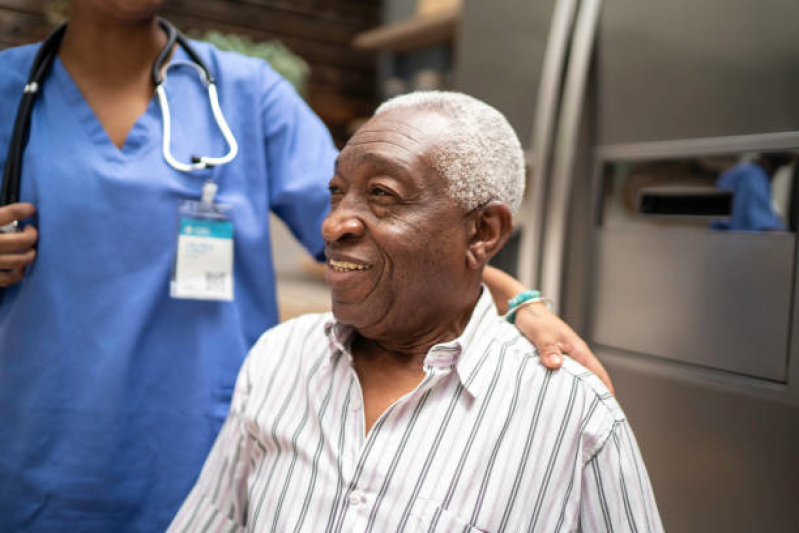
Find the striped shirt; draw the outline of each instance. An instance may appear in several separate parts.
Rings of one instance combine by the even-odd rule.
[[[595,376],[568,357],[560,371],[550,371],[540,364],[534,347],[499,317],[486,289],[459,339],[434,346],[424,360],[426,376],[416,388],[389,407],[365,435],[362,391],[348,349],[354,331],[334,322],[331,314],[307,315],[268,330],[252,349],[240,373],[229,415],[197,482],[169,529],[174,532],[215,531],[345,532],[432,531],[663,531],[649,480],[636,442],[619,405]]]

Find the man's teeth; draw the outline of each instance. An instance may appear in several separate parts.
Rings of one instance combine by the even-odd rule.
[[[329,263],[334,270],[338,272],[344,272],[354,270],[365,270],[371,268],[371,265],[361,264],[352,263],[347,261],[342,261],[330,260]]]

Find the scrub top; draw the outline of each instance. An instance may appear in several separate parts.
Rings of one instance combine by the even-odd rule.
[[[776,213],[773,206],[770,178],[762,167],[752,162],[746,162],[735,166],[721,174],[716,183],[719,188],[732,190],[734,195],[731,215],[729,221],[717,221],[712,223],[711,227],[715,229],[737,231],[785,231],[785,226]]]
[[[38,254],[23,282],[0,293],[0,531],[155,532],[164,530],[192,486],[228,410],[235,378],[247,351],[262,332],[278,322],[268,216],[270,209],[283,219],[308,250],[318,258],[324,252],[319,228],[328,208],[327,186],[337,153],[325,126],[288,84],[263,61],[219,51],[205,43],[191,43],[216,76],[221,106],[241,148],[234,162],[206,172],[180,173],[167,165],[162,156],[162,119],[154,97],[120,150],[111,141],[61,62],[57,60],[35,105],[30,138],[24,155],[21,198],[39,209],[31,223],[39,229]],[[179,201],[199,198],[203,181],[212,176],[219,184],[218,201],[229,205],[234,228],[234,302],[180,300],[170,298],[169,282],[176,249]],[[166,88],[172,115],[172,152],[182,162],[194,155],[222,155],[228,149],[213,119],[207,93],[193,69],[170,67]],[[4,162],[17,106],[37,45],[6,50],[0,54],[0,161]],[[171,61],[189,61],[180,47]]]

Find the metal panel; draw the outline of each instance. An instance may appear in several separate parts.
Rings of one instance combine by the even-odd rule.
[[[457,42],[455,88],[488,102],[506,115],[524,146],[534,145],[528,153],[531,172],[525,201],[517,219],[518,239],[507,244],[506,256],[520,257],[518,271],[515,263],[507,270],[531,285],[537,284],[538,254],[527,253],[540,248],[547,164],[550,158],[551,137],[556,116],[565,61],[577,0],[498,0],[488,3],[475,0],[464,0]],[[520,256],[519,244],[527,251]]]
[[[665,530],[670,533],[719,532],[795,532],[799,519],[799,452],[799,412],[795,406],[771,399],[786,395],[785,386],[694,368],[600,347],[596,350],[613,378],[619,400],[632,426],[650,476]],[[748,392],[761,389],[765,398]],[[760,350],[749,355],[754,358],[764,352]]]
[[[458,34],[455,73],[455,88],[485,101],[504,113],[519,136],[523,146],[529,146],[534,114],[534,105],[541,77],[545,51],[555,0],[494,0],[487,2],[480,0],[464,0]]]
[[[578,139],[580,132],[582,114],[598,19],[602,4],[602,0],[582,0],[576,20],[564,90],[562,107],[553,156],[553,167],[544,229],[545,233],[541,274],[541,287],[544,293],[552,296],[555,300],[554,308],[557,312],[562,294],[563,264],[571,194],[574,186]]]
[[[630,351],[782,382],[786,380],[787,353],[795,239],[793,235],[774,234],[724,233],[698,230],[665,228],[639,229],[598,230],[596,269],[596,295],[592,309],[594,324],[592,339],[597,343]]]
[[[733,234],[674,228],[607,229],[596,226],[593,215],[586,262],[567,255],[564,270],[579,273],[585,262],[590,291],[570,280],[565,286],[566,311],[578,317],[584,311],[588,327],[583,331],[612,376],[618,397],[630,420],[645,460],[666,531],[794,531],[799,521],[799,453],[799,315],[793,311],[799,303],[794,281],[797,270],[795,235]],[[587,120],[587,133],[600,151],[580,151],[578,165],[595,167],[594,173],[576,173],[570,228],[583,227],[587,212],[598,216],[601,188],[597,186],[606,161],[652,158],[799,147],[794,135],[778,133],[799,130],[799,31],[799,3],[794,0],[726,0],[651,2],[616,0],[604,3],[597,43],[596,92],[587,98],[597,109]]]
[[[646,2],[638,0],[615,0],[605,5],[599,32],[599,117],[598,132],[600,144],[775,132],[799,129],[799,30],[799,3],[794,0],[729,0]]]
[[[547,44],[547,48],[536,106],[536,113],[532,135],[531,158],[532,162],[529,183],[520,215],[520,226],[524,228],[521,244],[519,269],[522,283],[528,286],[536,286],[539,282],[540,255],[535,252],[540,249],[543,238],[544,203],[549,173],[549,164],[561,89],[561,81],[565,68],[570,34],[577,6],[577,0],[557,0]]]

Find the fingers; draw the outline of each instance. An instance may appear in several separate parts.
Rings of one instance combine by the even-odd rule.
[[[562,355],[567,354],[595,374],[606,386],[611,393],[616,394],[608,373],[584,341],[563,321],[543,305],[533,304],[519,310],[516,317],[516,324],[522,334],[536,346],[542,364],[549,369],[556,370],[562,365],[563,359]]]
[[[586,343],[581,340],[574,345],[571,351],[567,352],[571,357],[584,366],[598,377],[608,389],[611,394],[615,395],[615,391],[609,375],[606,370],[587,345]]]
[[[7,270],[11,270],[22,269],[29,264],[35,259],[36,253],[35,249],[31,249],[22,253],[12,253],[0,254],[0,269]]]
[[[564,353],[559,343],[552,341],[548,341],[543,343],[542,342],[542,347],[539,351],[542,364],[549,369],[556,370],[562,366],[563,361],[562,354]]]
[[[38,239],[38,230],[32,226],[26,226],[22,232],[16,233],[0,233],[0,282],[0,287],[7,287],[15,284],[22,280],[25,272],[25,267],[31,263],[36,257],[36,251],[34,247]],[[0,226],[32,216],[35,212],[34,205],[21,203],[0,207]]]
[[[547,320],[546,315],[539,313],[538,305],[534,304],[526,307],[519,310],[516,317],[516,325],[523,335],[535,345],[540,357],[542,364],[548,368],[555,370],[559,368],[562,364],[562,348],[555,334],[556,333],[550,322]]]
[[[24,276],[24,269],[18,269],[5,272],[0,272],[0,287],[7,287],[15,284],[22,280]]]
[[[28,250],[34,246],[38,238],[38,232],[34,226],[26,226],[23,231],[18,233],[0,234],[0,254],[7,252],[22,252]]]
[[[28,218],[34,215],[36,211],[35,207],[29,203],[16,203],[1,207],[0,208],[0,227],[22,219]]]

